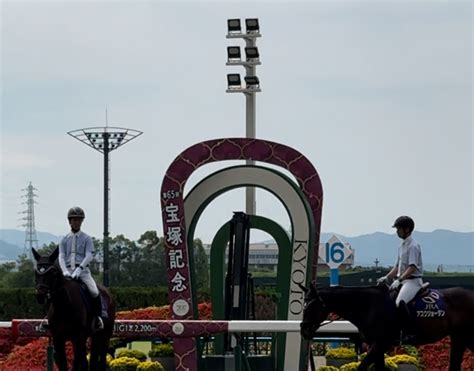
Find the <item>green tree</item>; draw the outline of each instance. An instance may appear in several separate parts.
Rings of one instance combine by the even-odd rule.
[[[194,239],[193,243],[194,259],[194,268],[195,274],[196,286],[198,290],[209,290],[209,269],[208,258],[205,251],[202,241],[199,239]]]
[[[38,249],[39,254],[42,256],[47,256],[51,254],[58,246],[59,245],[53,242],[48,243],[50,244],[43,244],[41,248]]]
[[[30,260],[26,254],[20,254],[16,262],[17,270],[10,273],[5,279],[6,287],[16,288],[23,287],[34,287],[35,283],[34,266],[33,262]]]
[[[0,264],[0,288],[4,288],[8,287],[7,283],[9,279],[9,276],[13,274],[15,272],[13,272],[16,266],[15,262],[8,262],[6,263]]]
[[[162,237],[158,237],[156,231],[147,231],[141,235],[137,242],[142,249],[143,259],[142,271],[144,275],[143,279],[147,284],[149,286],[167,286],[167,275],[165,259],[164,240]]]
[[[139,281],[137,278],[141,275],[139,265],[141,261],[140,253],[135,242],[131,241],[123,235],[117,235],[109,241],[109,281],[111,286],[136,286]]]

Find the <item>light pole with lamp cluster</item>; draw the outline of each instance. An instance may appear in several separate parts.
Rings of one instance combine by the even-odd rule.
[[[105,126],[107,127],[93,127],[80,129],[68,132],[71,136],[92,148],[98,151],[104,155],[104,214],[103,247],[103,283],[106,288],[109,284],[109,191],[110,187],[109,182],[109,153],[142,134],[143,132],[131,129]]]
[[[227,74],[227,80],[228,84],[227,93],[243,93],[246,97],[246,138],[256,138],[256,93],[261,91],[259,78],[256,75],[256,66],[261,64],[258,48],[256,46],[256,39],[261,37],[258,18],[250,18],[245,20],[246,26],[246,32],[242,34],[241,19],[228,19],[227,23],[228,27],[228,32],[226,37],[229,39],[244,39],[246,43],[245,50],[245,59],[242,59],[240,46],[229,46],[227,49],[227,66],[245,66],[246,74],[244,78],[245,86],[242,86],[241,75],[237,73]],[[256,215],[255,187],[246,187],[246,213],[250,215]],[[245,164],[253,165],[254,161],[249,160]]]

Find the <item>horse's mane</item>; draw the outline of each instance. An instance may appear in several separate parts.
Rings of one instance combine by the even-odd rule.
[[[347,286],[338,285],[336,286],[317,286],[317,290],[322,293],[325,292],[330,292],[334,293],[341,292],[368,293],[375,293],[379,294],[388,292],[388,288],[384,286]]]
[[[351,311],[357,308],[361,308],[374,306],[377,303],[384,303],[388,295],[388,290],[386,287],[378,286],[328,286],[318,288],[317,291],[330,308],[346,312],[349,305]]]

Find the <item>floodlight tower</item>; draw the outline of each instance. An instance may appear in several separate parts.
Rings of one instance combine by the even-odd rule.
[[[244,66],[246,71],[246,76],[244,77],[245,87],[242,86],[240,74],[227,74],[227,80],[228,84],[227,93],[243,93],[246,97],[246,138],[256,138],[256,93],[261,91],[259,79],[256,75],[256,66],[261,64],[259,53],[256,43],[256,38],[261,37],[258,18],[250,18],[245,20],[246,26],[246,32],[242,34],[241,19],[227,19],[228,32],[226,37],[229,39],[244,39],[246,43],[245,50],[245,60],[242,60],[240,46],[229,46],[227,49],[227,66]],[[256,215],[255,187],[246,187],[246,213],[250,215]],[[253,161],[249,160],[246,165],[254,165]]]
[[[113,127],[93,127],[80,129],[68,132],[71,136],[92,148],[98,151],[104,155],[104,216],[103,239],[103,282],[104,286],[109,286],[109,191],[110,187],[109,180],[109,153],[142,134],[140,131],[127,128]]]

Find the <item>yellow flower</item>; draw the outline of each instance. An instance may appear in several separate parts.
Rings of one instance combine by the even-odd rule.
[[[326,353],[326,358],[339,359],[355,359],[356,357],[356,352],[352,349],[344,347],[338,347],[340,348],[329,349]]]
[[[139,364],[137,368],[137,371],[164,371],[164,369],[162,365],[158,362],[151,361],[147,361]]]

